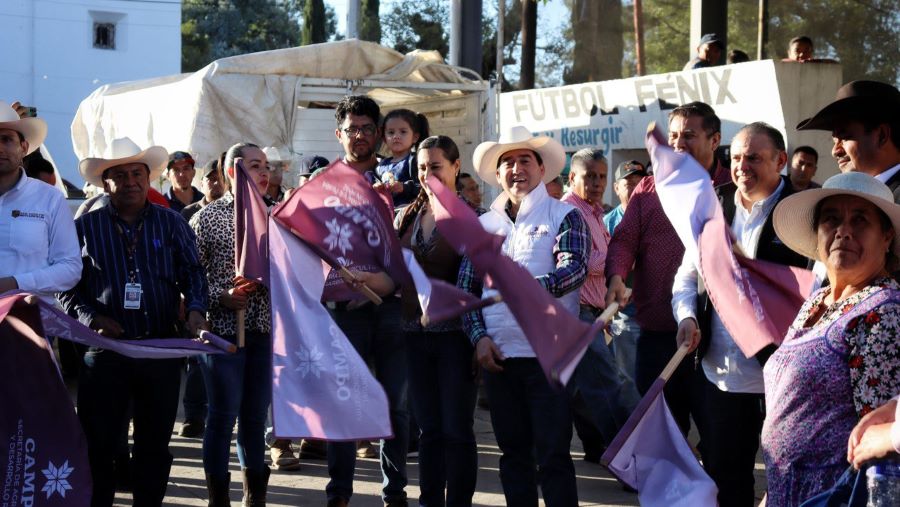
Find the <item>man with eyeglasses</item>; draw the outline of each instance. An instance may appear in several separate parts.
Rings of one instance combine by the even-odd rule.
[[[392,294],[383,295],[383,303],[377,307],[367,301],[325,301],[335,321],[366,362],[374,366],[376,379],[381,383],[389,400],[391,421],[394,439],[382,440],[380,458],[384,485],[382,494],[385,505],[407,506],[405,487],[407,483],[406,463],[408,447],[409,418],[407,408],[407,371],[405,345],[401,325],[399,299]],[[361,174],[372,184],[376,183],[376,148],[381,135],[379,125],[381,118],[379,105],[367,96],[348,96],[341,100],[336,109],[335,117],[337,124],[335,135],[344,149],[343,161]],[[352,442],[329,442],[327,446],[328,471],[331,480],[325,488],[329,506],[346,506],[352,494],[356,455],[356,445]],[[326,168],[318,171],[317,176],[328,173]]]
[[[175,151],[169,155],[169,159],[166,170],[166,176],[172,187],[164,194],[170,205],[170,208],[179,213],[187,206],[199,201],[205,197],[203,193],[192,185],[195,174],[195,161],[189,153],[182,151]]]

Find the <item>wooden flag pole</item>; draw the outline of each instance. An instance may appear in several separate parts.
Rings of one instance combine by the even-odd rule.
[[[678,348],[672,358],[658,377],[667,382],[681,362],[689,352],[689,343],[686,342]]]
[[[374,291],[363,283],[362,283],[345,267],[341,266],[340,273],[343,279],[349,284],[361,292],[372,302],[376,305],[382,304],[382,298],[377,295]]]
[[[236,331],[237,347],[242,349],[245,345],[245,326],[246,310],[242,309],[236,311]]]
[[[609,323],[618,311],[620,306],[617,302],[613,302],[606,308],[596,320],[605,323]],[[612,336],[606,331],[604,331],[606,344],[609,345],[612,341]],[[624,296],[626,300],[631,297],[632,289],[626,288]]]

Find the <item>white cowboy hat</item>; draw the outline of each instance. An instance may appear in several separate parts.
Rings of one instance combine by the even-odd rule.
[[[527,149],[537,152],[541,157],[545,170],[543,182],[548,183],[557,177],[562,171],[566,162],[566,154],[561,144],[552,138],[544,136],[534,137],[526,127],[520,126],[515,126],[501,134],[498,142],[489,141],[479,144],[476,148],[473,155],[473,164],[482,180],[495,187],[499,187],[496,172],[498,165],[498,161],[503,153],[519,149]]]
[[[44,141],[47,133],[47,124],[43,119],[31,117],[32,118],[20,118],[18,114],[10,105],[3,101],[0,101],[0,129],[9,129],[14,130],[22,134],[28,144],[28,148],[25,154],[27,155],[37,150]]]
[[[817,253],[817,232],[814,227],[814,214],[819,203],[825,198],[836,195],[844,195],[857,196],[870,202],[884,212],[891,221],[896,236],[893,242],[893,254],[900,256],[900,205],[894,203],[893,194],[885,184],[868,175],[857,172],[849,172],[836,175],[826,180],[822,188],[805,190],[789,196],[779,203],[775,209],[773,223],[777,235],[789,248],[811,259],[819,260]]]
[[[266,157],[269,162],[279,162],[285,160],[281,155],[278,149],[272,146],[261,148]]]
[[[157,179],[165,169],[168,161],[168,153],[166,149],[160,146],[152,146],[142,151],[139,146],[127,137],[113,140],[107,150],[107,156],[103,158],[86,158],[79,163],[79,170],[83,178],[89,183],[103,189],[102,175],[105,170],[115,166],[132,163],[143,163],[149,168],[151,181]]]

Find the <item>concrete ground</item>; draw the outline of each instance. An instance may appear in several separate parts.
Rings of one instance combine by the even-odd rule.
[[[200,439],[189,439],[178,436],[182,419],[180,414],[170,446],[174,462],[164,506],[205,506],[207,497],[203,470]],[[268,495],[268,506],[325,506],[324,490],[328,480],[325,460],[306,460],[300,471],[286,472],[272,470]],[[584,461],[580,442],[573,436],[572,451],[576,469],[580,506],[639,506],[637,494],[626,492],[604,467]],[[500,454],[492,433],[488,411],[478,408],[475,415],[475,428],[479,454],[479,465],[477,490],[473,500],[476,506],[501,506],[505,504],[499,477],[498,461]],[[358,459],[354,486],[355,492],[350,504],[362,507],[383,506],[380,495],[381,477],[379,462],[375,459]],[[232,475],[231,495],[232,505],[240,505],[241,495],[240,473],[234,445],[232,445],[231,471]],[[408,466],[409,482],[407,490],[411,505],[415,505],[418,497],[418,467],[415,459],[411,459]],[[756,468],[757,500],[761,499],[765,486],[765,475],[759,456]],[[117,493],[115,506],[131,506],[131,495],[126,493]]]
[[[201,440],[180,437],[177,433],[181,426],[179,418],[170,447],[175,458],[164,506],[205,506],[207,499],[201,455]],[[325,460],[304,460],[302,470],[290,472],[273,471],[269,481],[268,506],[325,506],[324,490],[328,480]],[[601,466],[583,461],[580,443],[575,436],[572,448],[578,483],[580,506],[638,506],[637,494],[625,492],[617,481]],[[499,452],[491,430],[488,411],[478,408],[476,412],[475,428],[479,452],[479,472],[474,504],[488,506],[505,505],[498,469]],[[366,507],[383,506],[380,495],[381,475],[378,459],[358,459],[351,505]],[[240,473],[234,445],[232,445],[232,476],[231,495],[232,505],[240,505],[241,495]],[[412,506],[418,497],[418,466],[414,457],[408,464],[409,482],[407,492]],[[116,505],[131,506],[131,495],[117,492]]]

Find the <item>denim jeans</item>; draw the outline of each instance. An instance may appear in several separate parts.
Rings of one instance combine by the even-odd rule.
[[[572,408],[584,419],[591,422],[602,437],[605,445],[609,445],[623,425],[639,401],[639,395],[634,385],[620,372],[613,356],[606,343],[604,334],[601,330],[590,345],[574,371],[571,381],[567,384],[567,390],[572,398]],[[586,322],[593,322],[603,311],[582,304],[579,317]]]
[[[205,472],[223,482],[228,472],[231,439],[235,422],[238,421],[237,444],[237,453],[241,467],[260,470],[265,466],[266,449],[264,439],[267,413],[272,394],[272,341],[269,334],[246,332],[246,345],[233,354],[202,354],[200,363],[207,389],[208,409],[203,445],[203,460]],[[223,337],[233,342],[235,337]]]
[[[399,300],[394,297],[386,297],[381,305],[368,304],[352,310],[332,310],[330,314],[359,354],[374,370],[375,377],[384,389],[388,399],[391,422],[394,438],[381,441],[380,461],[383,478],[382,498],[387,502],[406,500],[407,471],[406,466],[409,425],[407,391],[407,351],[401,327],[400,307]],[[356,442],[328,442],[327,447],[327,459],[330,480],[326,487],[326,494],[329,499],[338,498],[348,499],[352,496],[356,457]]]
[[[477,479],[477,448],[473,425],[477,387],[472,374],[472,358],[474,350],[463,331],[437,333],[407,332],[409,376],[409,388],[413,410],[421,432],[419,443],[419,506],[471,506]]]
[[[184,417],[186,421],[204,421],[206,417],[207,407],[207,401],[205,384],[200,366],[198,357],[191,357],[186,359],[186,367],[185,384],[183,398]]]
[[[485,371],[484,375],[489,401],[493,431],[502,454],[499,463],[501,479],[507,506],[536,507],[538,503],[537,485],[539,480],[546,507],[578,506],[577,489],[574,466],[569,450],[572,433],[572,423],[567,394],[550,386],[536,358],[510,358],[500,362],[503,372],[493,373]]]
[[[85,355],[78,386],[78,415],[86,436],[93,483],[92,507],[108,507],[112,505],[115,492],[114,460],[119,446],[119,437],[123,426],[127,426],[129,401],[133,400],[134,439],[132,463],[134,506],[160,506],[165,495],[172,459],[168,447],[177,414],[182,359],[133,359],[105,350],[91,348]]]

